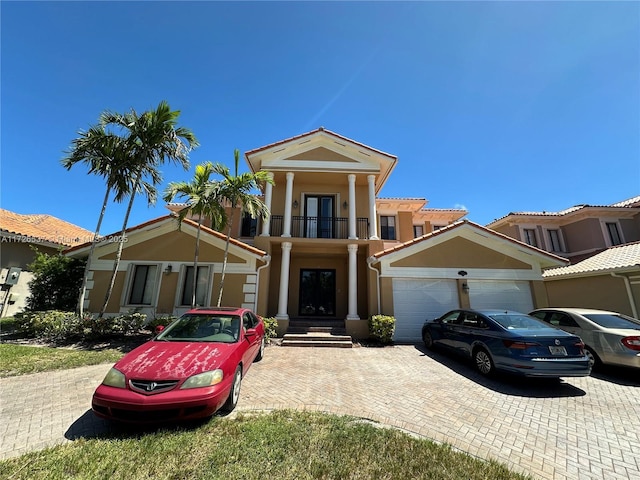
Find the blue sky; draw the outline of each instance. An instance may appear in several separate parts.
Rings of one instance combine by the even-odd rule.
[[[195,165],[208,160],[233,166],[233,150],[243,152],[321,127],[398,156],[398,165],[380,196],[426,198],[432,208],[467,208],[469,219],[483,225],[512,211],[557,211],[578,204],[608,204],[640,195],[640,2],[21,2],[1,1],[1,135],[0,206],[18,213],[47,213],[94,231],[104,192],[103,180],[89,176],[81,164],[67,172],[59,162],[78,131],[95,124],[102,110],[120,111],[153,109],[163,99],[181,113],[180,124],[193,130],[202,145],[190,154],[191,171],[164,167],[161,192],[169,181],[191,180]],[[153,209],[139,196],[128,225],[134,225],[168,213],[161,199]],[[119,231],[124,213],[124,205],[109,204],[102,234]]]

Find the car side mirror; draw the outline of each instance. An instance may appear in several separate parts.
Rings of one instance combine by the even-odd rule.
[[[253,337],[257,335],[257,332],[255,328],[250,328],[245,331],[245,337]]]
[[[157,325],[155,329],[155,334],[158,334],[162,332],[165,328],[163,325]]]

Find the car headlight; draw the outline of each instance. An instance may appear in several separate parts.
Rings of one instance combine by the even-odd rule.
[[[126,388],[126,384],[125,375],[121,372],[114,368],[111,368],[105,377],[102,383],[105,385],[114,387],[119,388]]]
[[[181,389],[185,389],[205,387],[212,386],[217,384],[221,382],[223,378],[223,372],[221,369],[217,369],[213,371],[208,371],[188,378],[181,387]]]

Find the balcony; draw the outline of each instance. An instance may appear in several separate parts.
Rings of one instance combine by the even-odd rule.
[[[301,216],[292,216],[291,229],[291,237],[304,238],[348,239],[349,235],[348,218],[344,217],[323,217]],[[271,215],[270,236],[281,236],[283,232],[284,218],[282,215]],[[367,239],[369,226],[368,218],[356,218],[356,236],[360,239]]]

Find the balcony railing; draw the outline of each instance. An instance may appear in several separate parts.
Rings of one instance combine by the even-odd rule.
[[[339,239],[348,239],[349,233],[348,218],[344,217],[323,217],[301,216],[292,216],[291,229],[291,236],[298,238],[316,238]],[[281,215],[271,215],[270,235],[275,236],[281,236],[283,232],[284,217]],[[368,218],[356,218],[356,236],[360,239],[364,239],[368,238],[368,229],[369,227]]]

